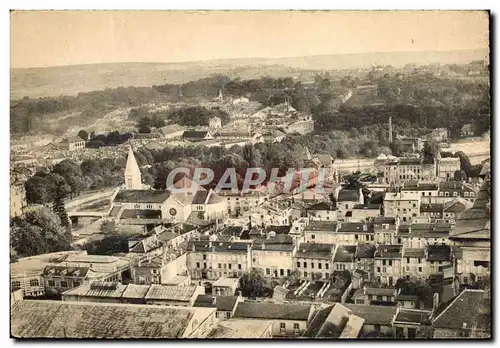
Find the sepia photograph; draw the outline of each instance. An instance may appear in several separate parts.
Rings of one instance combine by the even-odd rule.
[[[10,87],[9,91],[10,177],[10,339],[17,342],[34,339],[317,340],[492,340],[491,157],[492,107],[490,53],[491,13],[487,10],[127,10],[10,10]]]

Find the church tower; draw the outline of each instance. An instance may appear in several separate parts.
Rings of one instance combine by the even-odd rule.
[[[129,149],[126,166],[125,171],[125,186],[127,190],[142,189],[141,173],[133,152],[131,145]]]

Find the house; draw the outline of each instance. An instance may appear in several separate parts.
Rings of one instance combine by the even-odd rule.
[[[296,247],[294,243],[294,239],[290,236],[285,234],[276,234],[274,235],[270,233],[265,237],[254,240],[251,251],[252,259],[252,268],[259,269],[264,277],[279,278],[291,275],[292,270],[294,270],[293,257]]]
[[[402,272],[403,276],[407,277],[426,278],[426,272],[424,272],[425,264],[425,248],[404,248],[402,258]]]
[[[92,276],[95,276],[89,267],[70,267],[62,265],[60,266],[54,266],[50,265],[45,267],[43,273],[45,284],[45,290],[47,294],[52,295],[59,294],[69,289],[80,286],[85,281]]]
[[[315,313],[306,331],[302,336],[306,338],[358,338],[365,320],[351,313],[353,312],[338,302],[334,305],[322,307]]]
[[[182,139],[185,140],[193,142],[197,142],[206,140],[210,140],[214,139],[214,138],[210,131],[203,131],[189,130],[185,130],[182,136]]]
[[[276,142],[280,142],[284,139],[285,139],[287,135],[286,133],[279,129],[271,129],[263,132],[262,136],[264,141]]]
[[[206,337],[208,339],[265,339],[272,338],[272,326],[273,322],[269,320],[265,320],[259,321],[251,319],[231,319],[229,320],[219,321],[216,326]]]
[[[397,242],[396,235],[399,224],[399,219],[394,217],[387,217],[381,216],[377,217],[373,220],[374,232],[374,237],[375,243],[382,244],[401,244],[401,241]]]
[[[397,138],[402,142],[403,146],[403,151],[409,153],[419,153],[423,150],[424,143],[422,139],[418,137],[414,137],[398,136]]]
[[[420,197],[417,193],[413,193],[401,191],[402,192],[387,192],[384,197],[384,201],[383,205],[384,209],[384,217],[388,217],[399,218],[404,222],[409,222],[413,220],[419,215],[420,201]]]
[[[352,217],[352,209],[356,206],[360,204],[364,204],[364,198],[361,189],[357,190],[340,189],[336,198],[337,208],[337,214],[339,221],[343,221],[349,212]]]
[[[333,263],[333,271],[342,271],[346,270],[350,272],[354,271],[355,267],[355,261],[354,263],[356,249],[356,245],[337,245],[334,252]]]
[[[426,161],[420,158],[400,158],[395,160],[386,162],[384,166],[384,179],[386,184],[394,184],[398,185],[408,181],[420,180],[427,181],[433,181],[437,176],[437,166],[436,161]]]
[[[396,280],[401,277],[401,265],[402,249],[403,249],[401,245],[377,245],[376,250],[374,256],[374,275],[377,280],[377,282],[391,286],[395,284]]]
[[[353,207],[352,211],[352,215],[350,218],[346,216],[346,220],[349,221],[356,222],[371,221],[375,218],[381,215],[382,205],[380,204],[368,204],[364,205],[358,204]]]
[[[309,323],[313,316],[314,310],[312,305],[302,304],[284,304],[264,303],[238,302],[233,318],[244,319],[251,319],[260,321],[273,320],[272,329],[272,337],[297,337],[302,335],[306,330]]]
[[[355,267],[356,271],[365,272],[367,280],[371,281],[373,279],[374,261],[374,256],[376,248],[375,245],[366,243],[358,243],[356,246],[356,250],[354,255]]]
[[[203,219],[211,221],[219,219],[223,219],[226,214],[227,206],[225,200],[220,196],[210,189],[210,190],[197,191],[192,201],[192,211],[197,213]]]
[[[307,216],[310,220],[323,221],[337,221],[337,210],[333,209],[331,205],[325,202],[321,202],[310,206],[307,210]]]
[[[300,272],[300,277],[316,280],[313,274],[320,274],[319,278],[326,280],[330,278],[332,268],[333,254],[336,245],[317,243],[301,243],[298,246],[293,259],[295,265],[294,270]]]
[[[381,304],[394,303],[397,292],[396,288],[372,288],[364,286],[363,288],[356,289],[353,295],[352,299],[355,304],[369,304],[374,305]]]
[[[180,139],[184,136],[183,135],[186,128],[177,124],[171,124],[173,125],[168,125],[160,128],[161,133],[162,133],[164,138],[168,140]]]
[[[431,325],[430,319],[431,315],[431,311],[403,308],[399,307],[393,321],[393,326],[396,339],[397,338],[407,338],[411,339],[420,338],[429,338],[426,334],[430,331]]]
[[[222,128],[222,122],[220,118],[218,117],[213,117],[209,119],[209,128],[212,129],[218,129]]]
[[[360,338],[366,337],[370,337],[375,334],[375,336],[385,335],[392,336],[394,331],[392,326],[394,318],[397,312],[398,308],[394,306],[365,305],[348,303],[344,303],[343,306],[347,308],[355,315],[365,320],[364,321],[362,329],[359,335]]]
[[[445,158],[440,158],[438,161],[437,165],[438,173],[438,177],[443,180],[449,181],[450,180],[454,180],[454,176],[455,172],[460,170],[461,167],[460,162],[460,158],[456,157],[447,157]]]
[[[226,205],[227,213],[232,216],[238,216],[244,212],[251,211],[251,209],[258,206],[267,201],[269,196],[262,192],[254,190],[244,191],[239,191],[238,193],[234,193],[230,190],[224,189],[217,192],[218,195],[222,197],[222,199],[226,201]]]
[[[304,238],[305,242],[310,243],[315,243],[335,244],[338,239],[336,235],[337,230],[338,222],[334,221],[318,221],[312,220],[304,229]]]
[[[424,182],[415,180],[411,180],[403,183],[401,188],[401,192],[413,194],[419,194],[421,203],[437,203],[437,200],[439,188],[439,183],[434,183]]]
[[[185,274],[187,272],[186,263],[186,253],[180,254],[180,250],[176,252],[172,250],[164,250],[163,255],[152,258],[145,261],[140,261],[131,267],[131,274],[132,282],[136,284],[166,284],[177,276]]]
[[[156,338],[190,338],[202,337],[212,330],[215,324],[215,308],[183,308],[177,307],[106,303],[71,302],[51,301],[19,301],[11,308],[11,334],[17,338],[101,338],[114,339],[133,338],[137,339]]]
[[[239,278],[228,278],[222,277],[212,283],[212,294],[218,296],[233,296],[235,293],[239,285]]]
[[[416,223],[409,225],[400,225],[398,230],[397,237],[402,239],[402,243],[405,247],[412,248],[423,248],[429,245],[445,245],[450,244],[449,238],[452,227],[451,224],[442,222],[437,222],[433,223]]]
[[[455,338],[459,339],[468,338],[487,338],[491,337],[491,326],[490,301],[488,291],[482,290],[465,289],[461,293],[448,303],[443,306],[443,308],[438,308],[432,317],[433,338]]]
[[[462,126],[460,134],[463,137],[473,137],[474,135],[474,128],[472,124],[466,124]]]
[[[222,242],[200,241],[190,241],[187,250],[187,265],[188,271],[192,279],[209,280],[215,281],[221,277],[238,277],[249,270],[252,264],[250,247],[248,244],[236,242]]]
[[[436,128],[432,130],[428,137],[428,138],[433,139],[438,142],[443,142],[448,140],[448,129],[446,128]]]
[[[373,223],[367,222],[338,222],[336,232],[334,235],[336,237],[335,244],[344,245],[354,245],[359,242],[363,243],[370,242],[374,242],[374,227]]]
[[[441,221],[443,220],[443,214],[444,204],[440,203],[421,203],[420,206],[420,216],[428,217],[430,222]]]
[[[476,200],[477,190],[470,185],[459,181],[448,181],[446,182],[440,182],[438,192],[437,202],[444,203],[453,200],[457,197],[461,197],[465,200],[473,203]]]
[[[220,296],[202,295],[198,295],[192,307],[216,308],[215,317],[220,320],[229,319],[233,317],[236,307],[237,303],[243,299],[237,296]]]
[[[67,150],[72,151],[80,150],[85,148],[85,140],[79,137],[79,136],[75,136],[73,137],[69,137],[64,139],[62,143],[66,148]]]

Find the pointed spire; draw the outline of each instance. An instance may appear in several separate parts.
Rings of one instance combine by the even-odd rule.
[[[129,146],[127,161],[125,171],[125,185],[126,189],[138,189],[142,188],[141,175],[140,169],[138,165],[134,154],[131,146]]]

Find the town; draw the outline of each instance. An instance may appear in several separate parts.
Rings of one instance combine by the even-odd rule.
[[[491,218],[490,122],[489,108],[489,61],[474,60],[461,64],[407,64],[401,67],[375,65],[362,69],[299,71],[286,76],[245,79],[216,75],[179,84],[108,89],[71,96],[11,99],[10,236],[11,336],[18,338],[107,338],[280,339],[438,339],[491,338]]]

